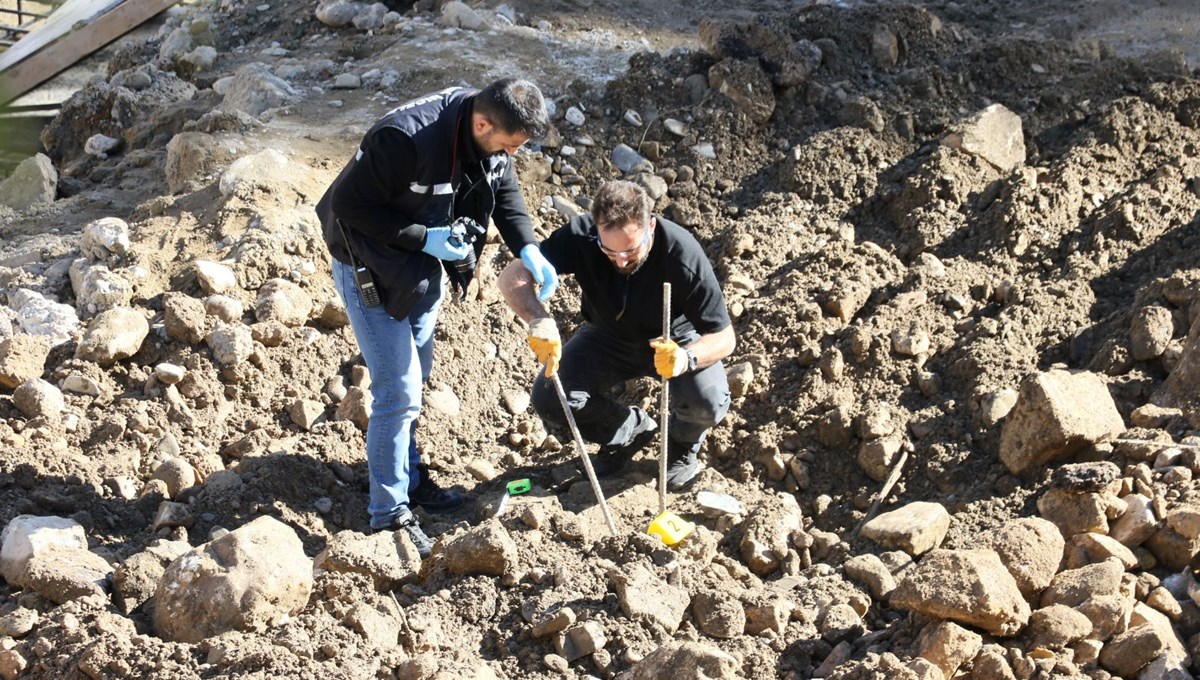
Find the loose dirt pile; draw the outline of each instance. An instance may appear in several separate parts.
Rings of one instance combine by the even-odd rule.
[[[41,135],[61,198],[2,216],[0,342],[0,523],[23,515],[64,518],[65,553],[40,552],[16,570],[17,530],[6,532],[0,611],[0,677],[111,677],[785,677],[1182,677],[1200,639],[1200,609],[1189,597],[1187,564],[1199,548],[1200,269],[1200,84],[1179,51],[1125,56],[1072,30],[1087,14],[1054,13],[1038,33],[1013,3],[786,7],[791,3],[657,5],[541,2],[519,8],[420,2],[402,7],[223,0],[173,14],[157,38],[122,47],[104,78],[76,94]],[[467,489],[477,502],[454,516],[424,519],[440,546],[422,566],[401,538],[367,535],[364,442],[370,383],[337,300],[312,207],[374,119],[395,103],[451,84],[479,84],[513,72],[534,77],[553,101],[559,138],[517,158],[523,187],[543,235],[564,222],[602,181],[626,175],[655,195],[658,211],[694,230],[716,266],[735,320],[739,348],[727,362],[736,404],[705,445],[706,471],[671,507],[698,527],[674,549],[643,533],[656,508],[654,450],[605,488],[622,533],[609,537],[566,432],[546,432],[527,404],[534,367],[520,324],[499,298],[493,279],[512,256],[491,244],[467,300],[444,306],[418,439],[441,483]],[[199,599],[207,606],[185,625],[161,620],[166,602],[188,588],[187,564],[219,564],[244,580]],[[578,323],[578,289],[568,281],[552,303],[564,332]],[[655,381],[624,384],[622,397],[657,412]],[[499,508],[506,481],[527,477],[535,490]],[[714,510],[698,490],[731,496],[742,511]],[[881,487],[895,470],[899,479],[876,507]]]

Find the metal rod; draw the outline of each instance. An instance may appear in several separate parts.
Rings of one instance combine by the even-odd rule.
[[[0,8],[0,13],[17,15],[20,21],[20,17],[31,17],[41,19],[47,18],[51,15],[28,11],[22,11],[6,8]]]
[[[19,33],[28,33],[31,29],[26,27],[16,26],[12,26],[0,24],[0,30]]]
[[[554,373],[551,378],[562,407],[565,418],[571,431],[585,470],[591,484],[595,496],[601,508],[605,520],[612,535],[617,536],[617,530],[587,452],[586,445],[579,431],[568,402],[558,374]]]
[[[660,516],[666,509],[666,478],[668,458],[669,382],[668,378],[663,377],[661,381],[660,422],[660,446],[658,491]],[[663,282],[663,313],[662,320],[664,341],[670,341],[670,314],[671,282]]]
[[[882,502],[890,492],[892,488],[900,478],[902,469],[909,456],[908,452],[904,451],[893,467],[867,513],[853,530],[852,536],[857,537],[865,524],[874,517]]]
[[[1163,448],[1177,448],[1200,449],[1200,445],[1196,445],[1179,443],[1137,439],[1116,438],[1109,441],[1117,443],[1142,444],[1148,444],[1157,445]]]

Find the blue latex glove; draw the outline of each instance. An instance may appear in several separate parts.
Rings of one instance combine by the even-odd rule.
[[[557,272],[542,254],[539,247],[534,244],[528,244],[520,251],[520,257],[524,265],[541,289],[537,297],[538,300],[544,302],[552,296],[558,285],[558,279]]]
[[[427,227],[425,240],[420,250],[441,260],[450,261],[457,261],[467,257],[471,246],[460,240],[451,242],[452,231],[450,226]]]

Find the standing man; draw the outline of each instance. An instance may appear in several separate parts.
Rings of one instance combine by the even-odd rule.
[[[355,154],[316,205],[331,256],[334,284],[346,307],[352,329],[370,373],[373,403],[366,441],[370,484],[370,526],[377,531],[405,529],[424,558],[433,546],[410,509],[416,505],[434,513],[450,511],[465,502],[464,494],[438,487],[421,461],[413,430],[421,405],[422,387],[431,375],[435,319],[449,278],[456,288],[466,290],[485,242],[482,236],[491,217],[511,252],[518,253],[529,276],[541,286],[539,300],[548,299],[557,285],[556,273],[539,251],[510,157],[528,140],[543,138],[551,128],[541,91],[530,81],[503,78],[481,90],[453,87],[408,102],[387,113],[366,133]]]
[[[697,455],[707,431],[722,420],[731,402],[727,378],[721,362],[735,348],[735,336],[719,284],[702,247],[686,229],[651,214],[651,199],[637,184],[617,180],[603,185],[594,198],[591,215],[577,216],[542,242],[543,253],[558,273],[574,275],[581,289],[584,322],[563,349],[555,322],[534,293],[534,279],[526,269],[509,264],[497,281],[508,304],[530,327],[529,344],[546,370],[535,379],[531,403],[544,421],[561,427],[566,422],[550,376],[558,372],[581,436],[601,446],[593,465],[598,475],[613,474],[654,436],[655,422],[644,410],[618,403],[604,394],[611,386],[631,378],[658,375],[671,380],[667,483],[672,490],[680,490],[693,480],[699,470]],[[662,283],[672,283],[670,338],[662,338]]]

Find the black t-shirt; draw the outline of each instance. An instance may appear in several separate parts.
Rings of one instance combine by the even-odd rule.
[[[686,229],[661,217],[657,218],[653,244],[647,260],[640,269],[628,276],[621,274],[598,246],[593,217],[582,214],[551,234],[540,246],[543,254],[560,275],[573,274],[581,287],[583,316],[586,320],[633,341],[645,341],[662,335],[662,285],[665,280],[671,282],[671,336],[678,341],[694,332],[703,335],[723,330],[732,324],[712,266],[700,245]]]

